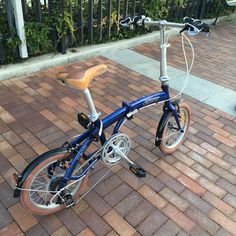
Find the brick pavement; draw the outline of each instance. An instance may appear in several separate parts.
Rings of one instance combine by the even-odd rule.
[[[235,65],[236,61],[236,49],[235,45],[236,39],[236,26],[235,22],[225,22],[218,24],[212,29],[208,38],[205,34],[200,34],[194,37],[188,36],[193,44],[195,51],[195,63],[191,73],[192,74],[220,85],[226,88],[236,91],[236,85],[235,81],[236,67]],[[182,49],[180,37],[177,41],[175,38],[170,38],[169,42],[171,46],[168,50],[168,63],[169,65],[179,69],[186,70]],[[155,59],[160,58],[160,54],[159,47],[158,43],[147,43],[135,47],[134,50]],[[186,43],[186,49],[187,55],[191,55],[190,47],[187,46],[188,44]]]
[[[123,129],[132,139],[132,149],[129,156],[147,170],[148,174],[145,179],[138,179],[129,172],[126,167],[120,165],[99,184],[77,205],[72,208],[47,217],[33,216],[22,207],[18,199],[12,198],[12,186],[11,174],[16,171],[21,172],[27,163],[34,159],[37,155],[61,144],[71,136],[84,131],[75,120],[78,111],[86,112],[86,105],[81,93],[58,84],[55,80],[57,71],[63,68],[57,67],[26,77],[0,82],[0,174],[0,235],[96,235],[219,235],[236,235],[236,192],[235,188],[236,180],[236,118],[189,97],[185,96],[193,111],[192,125],[185,141],[178,151],[171,155],[165,156],[154,146],[154,137],[156,128],[161,112],[160,106],[155,109],[149,108],[135,115],[135,119],[127,123]],[[102,57],[97,57],[88,60],[65,66],[66,70],[76,70],[102,63],[107,64],[109,68],[107,72],[97,78],[91,85],[91,91],[98,109],[104,116],[120,106],[122,100],[129,101],[148,93],[161,89],[159,83],[121,66]],[[100,162],[91,174],[90,185],[107,170]],[[214,37],[209,47],[203,50],[209,50],[209,55],[218,43],[218,37]],[[220,65],[221,56],[217,57]],[[219,32],[224,29],[218,26]]]

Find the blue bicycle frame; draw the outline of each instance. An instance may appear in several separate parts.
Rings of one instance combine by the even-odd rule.
[[[123,102],[122,107],[117,110],[104,118],[103,120],[98,120],[93,124],[93,128],[86,131],[73,140],[70,144],[73,147],[78,147],[77,153],[74,156],[69,168],[67,169],[63,180],[63,184],[66,185],[67,181],[72,180],[77,180],[82,178],[89,170],[100,158],[100,156],[94,158],[84,170],[78,175],[72,176],[73,171],[79,160],[83,155],[86,150],[93,141],[95,137],[98,137],[99,132],[101,125],[101,121],[103,129],[100,137],[99,138],[102,146],[106,142],[106,138],[104,132],[104,130],[113,124],[116,123],[115,127],[112,134],[118,133],[119,130],[124,123],[126,119],[133,119],[133,114],[137,112],[141,109],[159,103],[157,102],[165,101],[164,106],[167,107],[168,111],[173,114],[177,123],[178,128],[181,129],[179,121],[177,112],[174,105],[171,103],[169,95],[169,85],[162,85],[162,92],[154,93],[150,95],[140,98],[130,103]],[[87,157],[89,158],[93,156],[96,151]],[[84,143],[81,145],[82,141]]]
[[[160,30],[160,42],[161,54],[160,73],[160,77],[162,92],[155,93],[147,96],[145,96],[130,103],[123,102],[122,107],[106,117],[102,120],[98,119],[93,124],[93,128],[88,130],[73,140],[70,144],[73,147],[77,147],[78,150],[64,176],[63,181],[64,187],[68,180],[77,180],[83,177],[88,171],[100,158],[100,156],[93,159],[89,164],[83,171],[82,173],[76,176],[72,176],[73,171],[79,160],[83,155],[86,150],[95,138],[99,137],[102,146],[106,141],[104,130],[108,127],[115,123],[117,123],[113,131],[113,134],[117,133],[126,120],[124,119],[132,119],[134,113],[138,112],[141,109],[158,103],[159,102],[164,101],[164,106],[168,111],[172,113],[175,118],[178,129],[181,130],[180,124],[175,106],[171,103],[169,93],[169,86],[168,82],[167,69],[166,54],[168,45],[165,41],[165,27],[174,27],[183,28],[186,24],[175,23],[164,21],[149,21],[144,23],[146,24],[159,26]],[[101,135],[98,135],[101,127],[102,127],[102,131]],[[88,158],[92,157],[95,152],[88,156]],[[84,143],[81,145],[82,141]]]

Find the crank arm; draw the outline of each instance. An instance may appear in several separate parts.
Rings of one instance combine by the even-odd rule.
[[[128,164],[129,166],[129,170],[138,177],[141,178],[145,177],[146,176],[146,172],[142,167],[137,164],[136,164],[129,159],[118,147],[115,151],[115,154],[120,156],[121,158],[121,159],[125,160]]]
[[[133,165],[135,163],[131,161],[119,148],[116,148],[114,151],[115,154],[120,156],[121,158],[122,159],[128,163],[129,165]]]

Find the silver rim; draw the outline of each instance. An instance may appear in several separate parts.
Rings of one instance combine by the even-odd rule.
[[[188,127],[189,117],[188,111],[186,109],[182,108],[180,108],[180,114],[184,116],[184,122],[185,123],[181,124],[181,127],[184,132],[178,132],[176,128],[178,127],[175,119],[173,115],[170,116],[168,120],[164,131],[163,138],[164,143],[165,147],[171,149],[176,147],[182,140],[185,134]]]
[[[52,181],[55,181],[55,178],[61,178],[65,175],[65,170],[64,170],[58,166],[57,165],[55,169],[53,172],[53,176],[48,174],[47,168],[54,163],[58,161],[56,160],[53,161],[49,163],[37,172],[31,182],[29,187],[30,191],[28,192],[31,203],[36,207],[42,209],[54,209],[60,206],[57,202],[56,204],[57,198],[53,198],[56,200],[51,201],[54,196],[58,191],[54,190],[53,192],[50,188]],[[74,184],[73,184],[68,188],[72,195],[74,195],[78,190],[80,186],[82,179]],[[78,173],[79,167],[79,165],[74,172]],[[69,184],[73,181],[69,182],[67,183]]]

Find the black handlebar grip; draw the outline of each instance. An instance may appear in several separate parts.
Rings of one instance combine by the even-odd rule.
[[[194,27],[195,28],[202,32],[206,32],[209,33],[210,31],[210,26],[204,22],[200,20],[196,20],[192,18],[188,17],[186,17],[182,20],[184,20],[184,23],[186,23],[185,27],[180,31],[182,32],[186,30],[190,30],[189,29],[194,31]]]
[[[131,22],[131,18],[129,17],[126,18],[121,20],[120,21],[119,23],[121,24],[119,25],[126,26]]]
[[[187,23],[192,24],[194,20],[193,18],[188,17],[184,17],[183,19],[184,23]]]
[[[133,25],[137,26],[137,22],[141,19],[143,19],[138,16],[136,16],[132,18],[130,17],[128,17],[124,19],[120,20],[120,25],[121,25],[125,27],[131,25]]]

